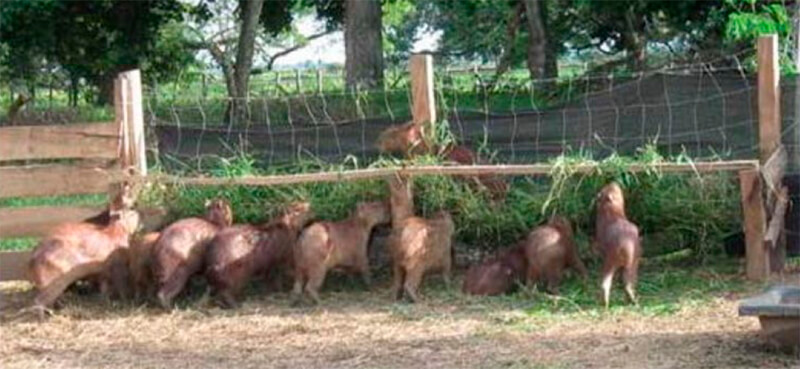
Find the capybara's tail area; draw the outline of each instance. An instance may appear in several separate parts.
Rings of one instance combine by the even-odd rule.
[[[93,261],[74,266],[66,273],[60,276],[51,282],[45,287],[40,290],[34,301],[35,306],[50,307],[63,292],[74,282],[92,275],[99,274],[103,271],[104,263]]]

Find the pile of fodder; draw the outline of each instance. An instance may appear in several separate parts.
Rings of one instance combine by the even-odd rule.
[[[610,180],[618,181],[625,190],[628,217],[639,225],[644,238],[645,257],[650,257],[688,250],[696,261],[723,251],[723,239],[741,228],[741,213],[737,178],[734,172],[688,173],[660,173],[655,164],[667,161],[650,148],[645,148],[635,157],[614,156],[598,161],[577,154],[562,156],[552,161],[553,169],[549,176],[506,176],[510,185],[507,195],[502,201],[492,201],[489,194],[461,178],[445,176],[421,176],[414,179],[415,205],[419,214],[427,215],[444,208],[453,214],[456,225],[456,240],[465,247],[488,251],[509,245],[553,214],[561,214],[573,222],[581,252],[587,255],[593,228],[593,210],[597,191]],[[237,222],[261,223],[276,214],[285,203],[301,199],[310,201],[319,219],[333,220],[345,218],[358,202],[386,199],[389,191],[383,179],[299,184],[263,187],[236,185],[214,186],[151,185],[142,198],[144,202],[167,206],[171,219],[201,214],[204,202],[212,197],[223,197],[231,201]],[[359,167],[354,161],[338,165],[309,162],[293,167],[262,169],[254,160],[242,156],[227,160],[221,159],[203,172],[208,176],[227,177],[326,171],[340,171]],[[440,163],[436,158],[424,157],[409,162],[381,160],[371,166],[387,166]],[[587,163],[596,164],[596,169],[590,173],[580,173],[574,168]],[[637,173],[629,172],[628,167],[633,163],[651,168]],[[668,161],[688,161],[688,157],[678,157]]]

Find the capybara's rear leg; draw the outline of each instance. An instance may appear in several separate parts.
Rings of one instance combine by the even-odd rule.
[[[218,292],[219,300],[223,308],[230,309],[234,309],[238,308],[240,304],[236,297],[236,292],[231,288],[227,288]]]
[[[526,277],[526,284],[529,288],[531,287],[540,280],[540,272],[538,268],[532,263],[531,264],[527,270]]]
[[[616,267],[612,265],[605,264],[603,268],[601,275],[601,286],[604,306],[607,310],[609,308],[610,296],[610,291],[612,286],[613,278]]]
[[[295,278],[293,287],[292,292],[292,302],[291,300],[292,305],[297,306],[302,303],[302,297],[304,282],[305,278],[302,271],[297,270],[295,274]]]
[[[392,294],[396,300],[400,300],[403,296],[403,286],[405,278],[405,271],[403,267],[399,265],[395,264],[393,267],[393,273]]]
[[[162,308],[169,309],[172,307],[172,303],[174,299],[181,291],[188,280],[189,275],[184,269],[176,271],[162,286],[157,293],[158,300]]]
[[[450,289],[452,284],[452,260],[450,256],[449,255],[445,258],[443,268],[443,280],[447,289]]]
[[[418,290],[421,283],[424,271],[420,268],[414,268],[414,269],[407,271],[405,280],[403,286],[405,292],[412,302],[417,303],[420,299],[418,294]]]
[[[324,267],[320,267],[314,269],[309,272],[308,280],[305,287],[306,292],[315,304],[319,304],[320,300],[318,292],[324,282],[326,275],[326,271]]]
[[[365,252],[358,258],[356,270],[359,272],[367,290],[369,290],[372,283],[371,273],[368,260]]]
[[[548,271],[546,277],[546,281],[545,288],[547,292],[553,295],[559,295],[559,287],[562,277],[562,273],[560,269],[556,267],[552,267],[553,270]]]
[[[633,264],[625,268],[623,272],[624,286],[625,291],[629,301],[635,305],[638,305],[638,300],[636,296],[635,291],[637,281],[638,267],[638,263],[633,263]]]

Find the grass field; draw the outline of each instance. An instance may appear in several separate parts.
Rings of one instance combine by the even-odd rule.
[[[203,368],[226,367],[249,368],[397,368],[409,367],[446,368],[458,367],[501,368],[786,368],[796,365],[800,357],[778,352],[759,338],[757,319],[736,317],[737,300],[763,288],[744,281],[738,261],[730,259],[699,267],[676,261],[665,263],[649,260],[643,263],[640,288],[640,307],[625,305],[620,288],[613,291],[612,309],[604,311],[595,299],[595,272],[587,284],[569,277],[558,299],[526,288],[510,296],[487,298],[468,297],[445,287],[437,277],[428,277],[423,287],[424,301],[418,305],[390,301],[387,275],[381,274],[370,292],[360,285],[338,276],[330,276],[322,294],[323,303],[315,307],[290,307],[287,292],[270,293],[259,283],[249,291],[242,309],[230,311],[213,307],[201,298],[202,282],[169,313],[143,304],[107,303],[95,295],[67,294],[64,308],[42,323],[17,311],[31,301],[29,285],[9,282],[0,286],[0,318],[4,338],[0,342],[0,365],[4,368]],[[798,271],[784,277],[789,283],[800,283]]]

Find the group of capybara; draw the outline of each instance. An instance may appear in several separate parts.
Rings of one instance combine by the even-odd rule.
[[[201,217],[180,219],[157,232],[135,234],[139,221],[138,213],[119,200],[113,202],[105,216],[83,222],[59,225],[38,244],[30,262],[30,277],[38,290],[34,305],[40,308],[52,307],[71,284],[81,281],[95,285],[104,296],[152,301],[168,309],[194,276],[204,277],[217,305],[230,308],[238,306],[243,288],[256,277],[293,277],[292,299],[299,304],[307,297],[313,303],[320,302],[319,291],[329,270],[340,270],[359,274],[368,287],[372,281],[367,249],[372,229],[378,225],[392,223],[386,247],[392,261],[393,279],[390,293],[399,300],[405,296],[414,303],[420,299],[419,289],[425,275],[437,272],[442,274],[446,285],[450,286],[453,261],[452,240],[455,228],[451,215],[443,210],[426,217],[415,216],[410,178],[395,177],[390,180],[390,201],[361,202],[345,220],[310,222],[315,216],[308,202],[292,202],[275,218],[263,224],[232,224],[233,212],[226,200],[216,199],[206,204],[206,213]],[[588,273],[578,254],[570,221],[555,214],[546,223],[536,227],[513,246],[499,252],[496,256],[470,267],[466,273],[462,289],[465,294],[496,295],[509,292],[519,284],[538,285],[555,295],[567,268],[585,278]],[[596,199],[596,230],[592,246],[602,255],[601,285],[604,304],[607,308],[614,273],[621,268],[627,297],[635,303],[635,287],[641,248],[637,227],[626,218],[623,193],[619,185],[613,182],[602,188]]]
[[[308,202],[289,203],[279,216],[263,224],[233,224],[233,210],[224,198],[208,201],[204,216],[178,220],[157,232],[136,234],[140,221],[129,186],[124,186],[104,214],[79,223],[61,224],[41,241],[34,251],[29,267],[30,277],[38,292],[34,304],[38,308],[49,308],[56,304],[59,296],[73,283],[82,282],[97,286],[103,296],[152,301],[168,309],[194,276],[204,276],[215,301],[222,307],[234,308],[240,303],[242,289],[255,277],[268,277],[279,281],[286,276],[293,278],[292,298],[298,305],[306,297],[314,303],[320,302],[319,291],[330,269],[360,274],[367,287],[372,282],[367,250],[371,232],[378,225],[392,223],[386,250],[391,257],[393,274],[391,293],[396,299],[407,298],[415,302],[420,299],[419,290],[424,276],[436,272],[441,273],[446,284],[450,286],[453,261],[452,239],[456,228],[449,212],[440,211],[427,218],[415,215],[411,179],[399,176],[389,179],[389,201],[363,202],[344,220],[311,222],[315,216]],[[513,246],[500,252],[496,256],[469,268],[465,276],[462,289],[465,294],[496,295],[508,292],[519,284],[538,285],[555,295],[567,267],[585,278],[587,271],[578,254],[570,221],[555,214],[546,223],[535,228]],[[596,226],[592,246],[602,257],[601,284],[604,304],[607,308],[614,273],[622,268],[626,295],[634,304],[638,264],[642,251],[637,227],[626,218],[623,190],[614,181],[601,189],[596,199]],[[435,147],[423,140],[419,125],[408,124],[389,128],[379,136],[378,147],[385,152],[402,152],[408,155],[436,152],[460,164],[478,164],[475,153],[462,146]],[[494,199],[504,197],[508,185],[497,176],[463,177],[489,191]]]

